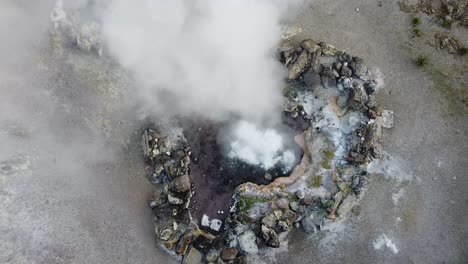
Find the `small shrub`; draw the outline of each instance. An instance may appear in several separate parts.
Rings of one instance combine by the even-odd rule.
[[[446,19],[444,19],[442,23],[442,26],[448,29],[451,29],[453,22],[453,21]]]
[[[418,28],[414,28],[413,31],[413,36],[416,37],[421,37],[422,35],[422,33],[420,29]]]
[[[419,55],[416,60],[416,64],[421,67],[422,67],[426,66],[429,62],[429,58],[425,55]]]
[[[413,17],[412,20],[413,27],[419,26],[421,23],[421,19],[418,17]]]
[[[468,53],[468,47],[461,47],[459,50],[460,55],[463,56],[467,55]]]

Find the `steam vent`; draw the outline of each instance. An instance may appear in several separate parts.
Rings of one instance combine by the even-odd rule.
[[[143,138],[144,153],[148,166],[149,178],[154,187],[154,194],[149,204],[154,214],[155,233],[160,246],[185,263],[247,263],[251,256],[281,247],[284,238],[291,229],[297,229],[309,233],[315,233],[345,215],[361,197],[367,179],[366,164],[382,155],[380,140],[382,127],[389,128],[393,126],[393,112],[381,109],[375,102],[375,94],[379,86],[361,58],[353,56],[326,43],[308,39],[296,43],[285,41],[278,47],[277,58],[290,71],[284,91],[282,123],[289,131],[288,145],[292,147],[292,166],[277,165],[267,169],[263,166],[251,164],[233,156],[227,155],[220,142],[223,132],[232,128],[226,128],[226,124],[199,120],[177,119],[177,125],[183,129],[177,133],[163,125],[151,127],[144,131]]]

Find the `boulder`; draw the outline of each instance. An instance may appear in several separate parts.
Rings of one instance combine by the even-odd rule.
[[[261,227],[260,234],[265,243],[268,247],[279,248],[280,244],[279,238],[277,232],[272,229],[264,225],[261,225]]]
[[[201,252],[194,247],[192,246],[191,248],[184,259],[184,263],[189,264],[197,264],[202,263],[202,260],[203,256]]]
[[[235,248],[234,248],[230,247],[232,248],[227,248],[222,251],[221,255],[221,259],[224,261],[230,261],[235,260],[238,254],[238,250]]]
[[[335,86],[336,84],[336,78],[338,77],[334,71],[330,66],[328,66],[323,68],[321,73],[320,73],[322,85],[325,87],[323,88],[331,88]]]
[[[307,51],[303,50],[300,54],[296,61],[291,65],[289,73],[289,79],[292,80],[299,78],[308,68],[310,66],[309,55]]]
[[[387,128],[392,128],[394,124],[394,117],[393,119],[394,112],[389,110],[383,110],[382,113],[382,127]]]
[[[270,227],[270,228],[275,226],[276,224],[277,219],[276,218],[274,214],[270,214],[266,216],[261,220],[261,222],[262,224],[268,226],[266,227]]]
[[[318,43],[310,39],[308,39],[301,42],[301,44],[302,48],[312,54],[320,50],[321,47],[320,46]]]
[[[238,237],[239,245],[242,250],[248,253],[254,254],[258,253],[258,247],[256,241],[256,237],[255,233],[251,230],[249,229],[243,233]]]
[[[188,174],[185,174],[181,176],[174,179],[171,184],[170,188],[172,191],[179,192],[185,192],[190,190],[190,179]]]
[[[207,262],[216,262],[214,261],[218,260],[219,256],[219,252],[215,249],[210,249],[212,250],[209,250],[205,257]]]

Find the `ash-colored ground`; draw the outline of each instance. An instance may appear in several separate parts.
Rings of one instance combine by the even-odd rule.
[[[287,248],[260,258],[262,262],[293,263],[465,263],[468,258],[468,197],[468,176],[467,115],[462,108],[453,107],[453,100],[437,89],[430,76],[415,65],[413,60],[419,52],[411,49],[410,16],[400,11],[396,1],[380,1],[366,0],[320,0],[313,3],[312,7],[303,10],[297,21],[303,28],[303,36],[321,40],[364,58],[369,66],[380,69],[386,86],[380,93],[379,100],[382,107],[395,111],[395,127],[385,131],[384,147],[390,157],[376,168],[386,174],[373,177],[362,202],[345,221],[314,237],[296,231],[291,234]],[[80,114],[71,113],[55,113],[53,123],[61,140],[38,141],[34,134],[35,126],[41,127],[41,112],[28,120],[32,133],[18,134],[18,141],[23,147],[14,151],[30,154],[32,165],[18,160],[17,167],[10,168],[11,173],[0,175],[0,263],[171,263],[170,258],[155,248],[152,230],[151,213],[147,203],[151,186],[145,177],[138,127],[130,122],[132,115],[118,118],[122,123],[115,123],[113,136],[122,137],[107,143],[117,147],[112,157],[95,160],[96,151],[104,149],[92,143],[92,133],[79,136],[83,142],[66,142],[67,137],[86,124]],[[429,46],[420,46],[434,57],[433,63],[444,65],[464,58],[438,53]],[[77,87],[65,82],[63,88],[73,110],[80,109],[80,103],[72,100],[81,97],[73,92]],[[74,155],[72,145],[90,149],[89,156]],[[468,35],[465,28],[452,30],[464,43],[468,43]],[[54,146],[40,150],[34,147],[45,145],[61,145],[60,151]],[[25,98],[18,99],[18,103],[28,103],[28,97],[25,91]],[[10,142],[1,142],[2,147],[15,145]],[[26,15],[47,10],[29,10]],[[27,25],[15,24],[20,30]],[[126,142],[126,147],[120,148],[121,142]]]

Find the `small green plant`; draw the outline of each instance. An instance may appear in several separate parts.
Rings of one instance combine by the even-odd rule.
[[[331,162],[335,156],[335,154],[333,150],[327,148],[323,150],[324,156],[324,158],[322,162],[322,167],[326,169],[331,169]]]
[[[313,181],[311,185],[313,186],[311,187],[318,188],[321,186],[322,179],[322,175],[316,175],[313,179]]]
[[[467,55],[468,53],[468,47],[461,47],[459,50],[460,55],[463,56]]]
[[[453,22],[452,20],[444,19],[443,18],[442,25],[442,26],[448,29],[451,29]]]
[[[251,209],[254,205],[254,204],[264,202],[270,201],[269,200],[265,198],[255,197],[244,196],[240,196],[239,199],[238,210],[241,212],[246,212]]]
[[[424,55],[419,55],[416,59],[416,64],[421,67],[422,67],[426,66],[429,62],[429,60],[428,56]]]
[[[418,17],[413,17],[412,19],[412,23],[413,27],[416,27],[420,25],[421,23],[421,19]]]
[[[416,37],[421,37],[422,35],[422,33],[420,29],[418,28],[414,28],[413,31],[413,36]]]

